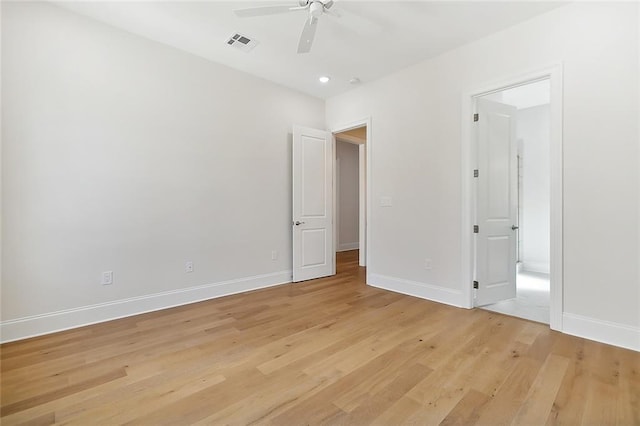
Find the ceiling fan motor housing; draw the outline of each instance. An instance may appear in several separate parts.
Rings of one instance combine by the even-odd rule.
[[[318,18],[319,17],[323,14],[324,8],[324,4],[320,1],[313,1],[310,6],[310,12],[311,16]]]

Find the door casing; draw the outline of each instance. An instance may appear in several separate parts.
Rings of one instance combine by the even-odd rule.
[[[473,115],[475,111],[475,98],[544,79],[550,79],[550,107],[551,111],[550,136],[550,214],[550,328],[562,332],[563,306],[563,202],[562,117],[563,99],[562,78],[563,70],[562,63],[556,63],[539,69],[521,73],[517,75],[496,80],[464,93],[462,99],[462,129],[461,164],[462,204],[461,221],[462,275],[463,289],[468,308],[474,308],[473,272],[475,260],[473,250],[473,241],[474,209],[477,201],[473,189],[473,171],[476,167],[477,152],[473,129]]]

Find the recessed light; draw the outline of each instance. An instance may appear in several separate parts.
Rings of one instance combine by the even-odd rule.
[[[322,76],[318,78],[321,83],[328,83],[330,81],[330,77],[326,76]]]

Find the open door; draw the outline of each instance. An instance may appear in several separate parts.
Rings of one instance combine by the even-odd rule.
[[[293,191],[293,281],[297,282],[335,274],[335,259],[333,235],[333,139],[330,132],[296,126],[293,127],[293,177],[292,181]]]
[[[476,122],[478,163],[476,223],[478,227],[476,235],[476,279],[477,283],[476,305],[480,306],[516,297],[517,213],[517,156],[516,133],[516,107],[510,106],[478,98],[477,102],[478,124]]]

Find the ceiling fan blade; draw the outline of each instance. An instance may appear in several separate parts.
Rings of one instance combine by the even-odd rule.
[[[317,27],[318,21],[316,17],[311,16],[306,22],[300,37],[297,53],[307,53],[310,51],[315,35]]]
[[[238,17],[249,17],[269,15],[276,14],[286,13],[291,11],[302,10],[306,9],[306,7],[293,7],[290,5],[274,5],[272,6],[266,6],[256,7],[241,9],[235,9],[234,12]]]
[[[336,18],[341,18],[342,16],[341,14],[335,11],[330,10],[326,9],[325,8],[324,13],[332,16]]]

